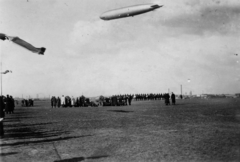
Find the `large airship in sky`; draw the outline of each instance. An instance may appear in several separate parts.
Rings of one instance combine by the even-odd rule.
[[[137,15],[152,11],[157,9],[161,7],[163,7],[156,4],[141,4],[143,5],[138,5],[126,7],[118,9],[108,11],[103,13],[100,17],[101,19],[105,20],[109,20],[123,18]]]

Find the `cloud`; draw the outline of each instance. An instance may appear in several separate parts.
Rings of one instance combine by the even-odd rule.
[[[68,48],[68,52],[72,53],[74,55],[79,55],[79,54],[83,56],[97,54],[105,54],[114,53],[118,50],[122,43],[126,43],[128,39],[126,39],[126,36],[122,34],[118,29],[122,27],[117,26],[117,23],[105,22],[107,21],[99,20],[88,22],[90,21],[78,21],[74,26],[69,39],[70,39]],[[118,43],[115,42],[117,41]]]
[[[101,20],[93,22],[82,21],[78,21],[74,26],[73,31],[70,36],[70,40],[72,44],[78,43],[82,45],[84,45],[90,43],[93,39],[103,35],[110,30],[111,26],[103,21],[99,21]]]
[[[197,1],[189,2],[189,1],[185,3],[186,6],[185,11],[172,17],[168,17],[164,22],[161,19],[160,23],[164,26],[168,27],[173,28],[177,31],[177,34],[194,34],[192,35],[218,34],[223,35],[230,34],[234,35],[237,34],[240,28],[240,23],[239,19],[240,15],[240,5],[227,4],[223,3],[223,4],[218,1],[211,1],[212,3],[202,3],[202,1]]]
[[[146,44],[146,38],[153,38],[154,35],[149,36],[149,29],[153,29],[150,27],[145,25],[143,26],[144,21],[138,21],[138,18],[130,18],[128,19],[122,19],[119,21],[107,21],[99,20],[88,22],[90,21],[79,21],[75,24],[69,37],[69,41],[67,49],[67,52],[74,56],[80,55],[85,57],[86,55],[103,54],[119,54],[122,49],[125,48],[136,50],[140,46],[143,48],[147,46],[153,39],[149,39]]]

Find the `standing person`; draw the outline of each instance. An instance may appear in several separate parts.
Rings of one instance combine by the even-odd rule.
[[[32,99],[29,99],[28,101],[29,103],[29,107],[32,107]]]
[[[71,102],[71,104],[74,108],[76,104],[75,103],[75,99],[72,95]]]
[[[51,100],[51,104],[52,108],[56,107],[56,100],[55,96],[52,96]]]
[[[31,100],[32,104],[31,102],[32,106],[34,106],[34,100],[33,99]]]
[[[79,97],[77,97],[76,100],[76,107],[79,107]]]
[[[15,102],[12,96],[10,96],[10,113],[14,113],[15,103]]]
[[[62,95],[61,100],[61,106],[64,107],[65,105],[65,99],[64,95]]]
[[[57,107],[59,108],[61,105],[61,100],[59,96],[57,99]]]
[[[133,96],[131,95],[129,95],[128,100],[129,105],[131,105],[131,103]]]
[[[65,107],[68,107],[69,105],[69,101],[68,97],[70,96],[66,96],[65,99]]]
[[[83,107],[84,107],[85,100],[85,96],[82,95],[80,98],[80,106]]]
[[[11,101],[9,95],[7,95],[6,101],[5,110],[6,114],[10,113],[11,107]]]
[[[167,92],[164,96],[165,100],[165,104],[168,105],[170,105],[170,96]]]
[[[123,97],[124,105],[126,105],[127,107],[128,103],[128,96],[125,94]]]
[[[172,103],[174,106],[176,102],[175,94],[174,95],[173,91],[171,97]]]
[[[0,96],[0,136],[1,138],[4,134],[4,127],[3,122],[5,115],[4,109],[5,107],[3,100],[3,96]]]
[[[27,99],[25,99],[25,106],[28,107],[29,105],[29,103]]]
[[[25,105],[25,100],[24,99],[20,102],[22,103],[22,107],[26,106]]]
[[[111,98],[112,102],[112,106],[116,106],[117,104],[117,98],[114,94]]]

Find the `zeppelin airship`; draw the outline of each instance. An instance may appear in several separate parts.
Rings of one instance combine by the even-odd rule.
[[[126,7],[118,9],[108,11],[103,13],[100,17],[103,20],[110,20],[122,18],[133,16],[141,14],[155,10],[163,6],[164,5],[160,6],[157,4],[141,4],[143,5],[138,5]]]

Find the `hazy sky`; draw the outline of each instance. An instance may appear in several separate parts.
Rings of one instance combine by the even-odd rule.
[[[58,96],[63,95],[77,96],[82,95],[91,96],[133,93],[164,93],[170,91],[179,94],[181,84],[185,94],[193,90],[193,94],[208,93],[240,93],[240,60],[236,53],[240,54],[240,0],[152,0],[133,0],[129,1],[107,0],[27,0],[0,0],[0,33],[4,33],[10,36],[17,36],[29,42],[37,47],[46,47],[45,56],[35,54],[8,41],[1,41],[1,60],[3,64],[3,70],[12,70],[13,72],[3,76],[3,94],[9,94],[20,97],[30,95],[35,98],[38,93],[40,97],[52,95]],[[129,18],[106,21],[100,20],[99,15],[108,10],[144,3],[157,3],[164,6],[156,11]]]

